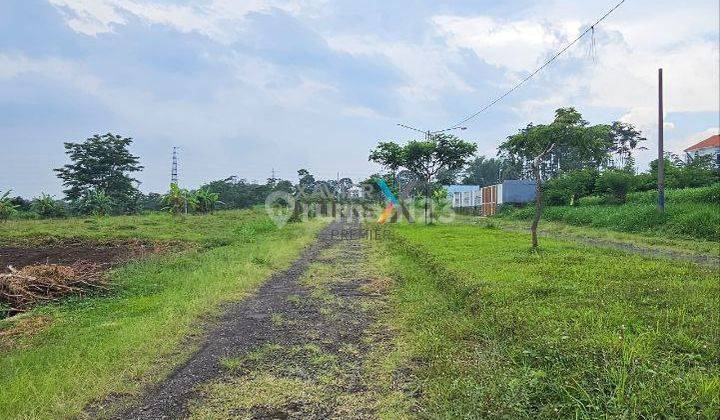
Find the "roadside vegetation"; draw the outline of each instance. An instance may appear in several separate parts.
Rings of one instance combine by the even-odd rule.
[[[219,303],[243,298],[271,273],[287,266],[298,256],[301,249],[313,240],[322,221],[290,224],[281,230],[260,210],[245,210],[201,216],[173,217],[168,214],[45,221],[10,221],[0,224],[0,236],[5,244],[23,244],[38,247],[67,240],[112,242],[120,239],[133,238],[150,241],[179,241],[188,244],[179,251],[155,255],[119,266],[107,274],[108,291],[81,299],[71,297],[54,304],[40,306],[26,313],[0,321],[0,389],[0,418],[59,418],[78,417],[87,409],[103,412],[107,397],[139,394],[145,385],[161,378],[198,347],[203,321],[220,313]]]
[[[697,265],[635,255],[606,248],[587,246],[546,238],[539,251],[531,251],[525,235],[491,228],[454,225],[424,227],[401,225],[394,227],[391,241],[374,243],[374,261],[395,283],[392,294],[397,307],[393,322],[401,332],[400,350],[416,379],[415,387],[422,390],[419,403],[421,417],[442,418],[485,417],[642,417],[716,418],[720,413],[720,370],[717,364],[720,339],[720,287],[714,270]]]
[[[720,182],[706,187],[695,188],[672,189],[667,191],[665,212],[658,212],[656,203],[657,191],[640,192],[628,194],[623,203],[613,205],[607,198],[599,196],[589,196],[581,198],[573,205],[550,205],[545,208],[544,215],[546,220],[563,222],[574,226],[587,226],[629,232],[656,233],[678,237],[695,238],[713,241],[720,241]],[[534,215],[534,208],[528,206],[519,209],[506,208],[496,217],[520,220],[528,220]]]

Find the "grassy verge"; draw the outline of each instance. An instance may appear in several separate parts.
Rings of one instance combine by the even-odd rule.
[[[697,417],[716,418],[720,413],[720,330],[720,285],[716,272],[694,265],[635,255],[544,238],[540,253],[530,252],[527,235],[486,228],[456,225],[431,227],[397,226],[389,244],[377,243],[373,260],[380,269],[397,280],[394,292],[397,310],[394,320],[417,378],[415,386],[421,390],[421,416],[436,418],[459,417]]]
[[[696,238],[713,241],[720,241],[720,205],[714,204],[688,203],[669,203],[664,213],[658,212],[655,204],[595,205],[573,206],[547,206],[543,213],[543,219],[551,221],[560,221],[571,225],[604,228],[619,231],[642,233],[655,233],[682,238]],[[520,209],[509,210],[498,216],[518,220],[530,220],[535,211],[531,205]]]
[[[601,245],[606,244],[611,245],[633,245],[640,249],[651,251],[657,251],[688,256],[705,256],[716,259],[720,258],[720,243],[701,239],[686,239],[667,235],[656,232],[638,233],[624,232],[586,226],[576,226],[561,222],[542,220],[538,228],[540,235],[580,241],[594,241]],[[515,231],[529,232],[531,221],[506,218],[487,218],[463,216],[457,223],[474,224],[482,227],[499,228]]]
[[[220,302],[241,299],[272,272],[287,266],[314,237],[322,223],[316,222],[289,225],[279,230],[265,217],[255,211],[219,213],[215,215],[174,220],[162,215],[104,219],[94,222],[99,228],[89,228],[81,219],[46,222],[14,222],[2,225],[0,235],[7,237],[54,235],[64,237],[85,235],[99,239],[127,237],[167,240],[180,238],[214,246],[154,257],[125,265],[110,273],[115,287],[111,295],[67,301],[59,305],[41,307],[21,317],[0,322],[0,330],[11,330],[30,318],[47,320],[35,334],[20,335],[9,349],[0,350],[0,418],[54,418],[77,417],[88,405],[115,394],[137,394],[148,381],[158,380],[193,350],[198,340],[188,338],[202,333],[199,320],[218,314]],[[117,227],[127,224],[136,235],[126,235],[126,230]]]

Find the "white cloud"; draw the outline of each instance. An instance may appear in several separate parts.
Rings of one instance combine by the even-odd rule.
[[[11,79],[25,74],[32,73],[45,77],[72,83],[77,89],[86,93],[94,94],[100,90],[102,83],[101,79],[92,75],[85,71],[81,63],[70,60],[50,57],[46,58],[34,58],[19,54],[12,55],[0,54],[0,79]]]
[[[177,5],[145,0],[47,0],[64,12],[68,26],[79,33],[92,36],[103,33],[112,32],[114,28],[127,23],[126,16],[133,16],[149,23],[170,26],[183,33],[195,32],[221,43],[229,43],[234,41],[242,31],[242,21],[250,12],[261,12],[277,9],[296,14],[304,12],[312,17],[326,0],[244,0],[240,2],[233,0],[214,0],[202,4],[198,3],[191,5]]]
[[[555,25],[534,20],[501,21],[487,16],[478,16],[472,17],[442,15],[433,17],[432,21],[436,28],[446,39],[447,44],[456,49],[465,48],[473,50],[477,56],[486,62],[495,66],[508,69],[513,72],[530,71],[536,68],[549,52],[579,33],[580,22],[574,21],[565,21]]]

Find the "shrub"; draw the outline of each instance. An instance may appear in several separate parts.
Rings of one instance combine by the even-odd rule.
[[[631,172],[624,170],[611,169],[605,171],[598,176],[596,183],[596,192],[607,195],[609,202],[620,203],[625,203],[627,194],[632,190],[635,181],[634,176]]]
[[[580,197],[586,196],[592,192],[598,175],[597,169],[584,169],[582,170],[570,171],[546,182],[544,188],[544,198],[547,204],[552,205],[574,205]]]
[[[34,198],[31,205],[31,210],[37,214],[42,218],[62,218],[67,216],[67,209],[64,202],[57,200],[52,196],[44,193],[39,197]]]
[[[697,188],[668,189],[665,193],[667,203],[693,203],[720,204],[720,182],[710,186]],[[628,194],[627,201],[631,203],[643,203],[648,204],[657,203],[658,197],[658,193],[655,189],[654,191],[648,191],[632,193]]]

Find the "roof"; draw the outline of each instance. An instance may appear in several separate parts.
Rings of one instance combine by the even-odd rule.
[[[709,148],[713,148],[720,147],[720,135],[714,135],[684,150],[685,152],[689,152]]]
[[[447,193],[462,192],[476,191],[480,189],[480,185],[444,185],[443,188],[444,188],[449,192]]]

